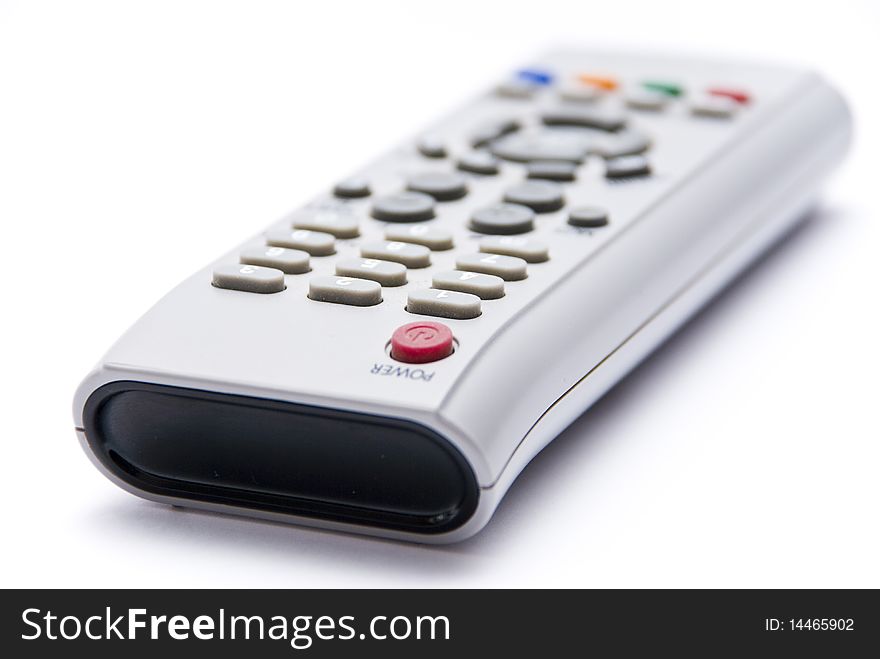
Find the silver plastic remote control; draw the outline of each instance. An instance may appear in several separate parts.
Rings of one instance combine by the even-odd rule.
[[[559,52],[540,57],[442,121],[367,166],[202,269],[174,289],[129,330],[78,388],[73,406],[78,436],[97,467],[124,489],[159,502],[422,542],[450,542],[469,537],[484,526],[513,480],[534,455],[803,215],[822,178],[845,153],[850,134],[850,116],[841,97],[815,74],[770,66],[589,52]]]

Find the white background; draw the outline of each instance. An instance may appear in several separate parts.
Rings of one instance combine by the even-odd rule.
[[[880,423],[878,419],[880,236],[880,78],[880,4],[873,2],[601,2],[540,0],[535,2],[164,2],[0,2],[0,217],[2,221],[2,523],[2,586],[311,586],[630,586],[880,587]],[[790,61],[817,67],[841,87],[853,105],[858,133],[849,158],[829,185],[813,221],[746,276],[557,440],[525,471],[484,533],[456,547],[428,548],[170,509],[139,500],[109,484],[88,462],[75,441],[69,404],[76,384],[114,339],[159,297],[186,275],[542,49],[560,44],[681,51]]]

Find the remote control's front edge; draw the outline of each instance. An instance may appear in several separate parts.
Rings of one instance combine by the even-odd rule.
[[[805,76],[794,99],[723,157],[714,158],[695,178],[676,190],[580,267],[574,276],[558,283],[539,301],[496,334],[470,364],[436,409],[362,401],[337,401],[242,384],[200,380],[182,374],[157,371],[135,364],[103,363],[81,384],[74,400],[74,413],[79,439],[93,463],[122,489],[157,502],[303,525],[427,543],[455,542],[473,535],[485,525],[516,476],[542,448],[792,226],[803,214],[821,179],[843,155],[849,140],[850,120],[846,106],[835,91],[816,76]],[[174,495],[138,486],[99,455],[87,434],[87,402],[103,386],[128,381],[328,408],[417,424],[444,437],[470,468],[478,492],[461,495],[468,511],[445,531],[428,533],[390,524],[350,523],[339,517],[290,514],[263,507]],[[614,282],[614,288],[586,299],[580,293],[586,276],[595,281]],[[705,222],[706,213],[713,213],[713,222]]]

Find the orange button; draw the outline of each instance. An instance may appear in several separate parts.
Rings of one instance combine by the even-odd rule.
[[[583,83],[592,85],[601,89],[608,91],[614,90],[620,85],[616,79],[610,77],[585,74],[582,74],[577,77]]]

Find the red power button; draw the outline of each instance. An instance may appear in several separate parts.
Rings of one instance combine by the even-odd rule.
[[[393,333],[391,340],[391,357],[399,361],[410,363],[425,363],[440,360],[452,354],[454,346],[452,332],[447,326],[440,323],[427,321],[420,321],[407,324],[400,327]]]

